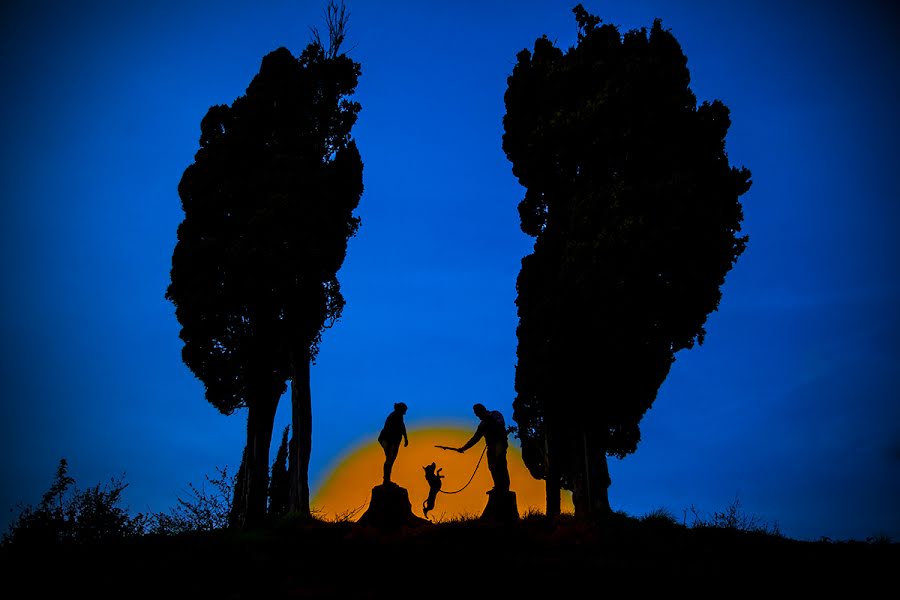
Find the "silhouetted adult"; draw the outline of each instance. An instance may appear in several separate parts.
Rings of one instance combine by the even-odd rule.
[[[384,451],[385,455],[385,460],[383,470],[384,484],[391,484],[391,474],[393,465],[398,455],[401,438],[404,443],[404,447],[408,446],[408,440],[406,428],[403,418],[407,411],[407,405],[401,402],[394,404],[394,410],[387,416],[384,426],[379,435],[378,440]]]
[[[456,448],[457,452],[463,453],[477,443],[483,437],[487,447],[488,467],[493,478],[494,488],[487,493],[499,490],[504,492],[509,491],[510,483],[506,457],[508,445],[506,424],[502,414],[498,411],[489,411],[483,404],[477,403],[473,405],[473,412],[480,419],[480,423],[471,439],[460,448]]]

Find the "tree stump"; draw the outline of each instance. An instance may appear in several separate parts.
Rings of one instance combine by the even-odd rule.
[[[480,519],[485,521],[500,522],[513,522],[519,520],[519,513],[517,507],[516,494],[512,491],[504,491],[492,490],[489,494],[488,502],[482,514]]]
[[[407,490],[395,484],[391,483],[377,486],[372,489],[371,501],[368,508],[358,521],[359,524],[385,529],[395,529],[403,526],[414,527],[425,524],[431,524],[431,522],[413,514]]]

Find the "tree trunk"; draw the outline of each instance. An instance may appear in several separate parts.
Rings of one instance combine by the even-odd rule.
[[[311,517],[308,476],[312,442],[312,413],[310,383],[310,357],[308,349],[292,352],[292,370],[291,389],[293,438],[289,448],[289,471],[290,489],[288,511],[298,513],[305,517]]]
[[[546,517],[555,518],[559,516],[561,512],[561,495],[558,470],[556,467],[555,461],[550,450],[549,436],[545,434],[544,443],[545,477],[546,499]]]
[[[603,516],[611,513],[611,507],[609,502],[608,489],[611,483],[608,468],[608,460],[605,452],[601,449],[589,456],[589,490],[591,506],[589,510],[592,516]]]
[[[585,462],[586,454],[584,445],[586,437],[583,432],[576,429],[573,433],[572,446],[573,457],[572,462],[574,469],[572,497],[575,513],[575,517],[579,519],[585,519],[589,518],[590,509],[589,511],[590,504],[588,500],[589,496],[587,484],[587,471]]]
[[[232,502],[229,513],[228,523],[230,528],[239,528],[243,526],[244,521],[247,509],[246,484],[246,466],[247,448],[246,444],[242,455],[242,459],[235,478],[234,488],[232,494]]]
[[[590,519],[605,516],[611,512],[608,495],[608,489],[611,483],[605,447],[597,441],[597,434],[584,431],[578,436],[577,447],[577,453],[578,474],[574,481],[573,500],[576,517]]]
[[[589,518],[603,517],[611,512],[608,496],[608,489],[611,482],[608,469],[607,457],[604,444],[599,444],[596,433],[583,431],[582,438],[584,484],[583,488],[584,494],[583,502]]]
[[[265,520],[267,509],[269,470],[269,454],[278,398],[265,398],[260,395],[258,401],[248,406],[247,431],[247,441],[245,449],[245,476],[243,484],[244,498],[243,504],[245,508],[240,525],[244,528],[257,526]]]

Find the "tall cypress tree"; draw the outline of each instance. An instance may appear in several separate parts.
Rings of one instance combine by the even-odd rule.
[[[248,407],[247,446],[242,500],[236,498],[235,511],[243,525],[254,524],[265,516],[268,485],[268,461],[275,410],[289,378],[291,383],[293,439],[289,459],[290,482],[289,509],[309,516],[308,466],[311,448],[312,417],[309,376],[324,330],[340,317],[344,302],[337,275],[360,221],[353,215],[362,194],[362,160],[350,133],[361,106],[352,100],[361,66],[339,51],[349,14],[330,3],[328,11],[329,45],[325,48],[317,35],[297,58],[284,47],[267,54],[245,93],[229,106],[213,106],[201,122],[200,148],[178,187],[186,217],[179,228],[167,298],[174,303],[181,328],[184,361],[205,384],[207,399],[225,413]]]
[[[518,342],[514,413],[526,463],[533,476],[547,480],[548,515],[559,512],[559,487],[572,490],[577,513],[587,515],[609,511],[607,456],[623,457],[635,451],[640,439],[639,423],[653,402],[678,352],[704,340],[707,316],[718,307],[724,278],[745,248],[747,237],[739,235],[743,215],[739,198],[750,188],[750,171],[729,166],[724,140],[730,124],[729,109],[719,101],[698,103],[690,88],[686,57],[673,34],[656,19],[650,29],[631,30],[624,35],[578,5],[574,10],[578,33],[576,45],[563,52],[544,36],[536,40],[533,52],[522,50],[507,84],[503,147],[526,194],[519,206],[522,230],[535,238],[534,251],[524,258],[517,282]]]

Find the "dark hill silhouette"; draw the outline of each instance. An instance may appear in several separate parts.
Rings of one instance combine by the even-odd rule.
[[[851,591],[854,597],[873,596],[882,586],[893,584],[900,559],[900,545],[893,543],[798,541],[776,535],[719,528],[690,528],[666,519],[638,519],[615,513],[591,525],[565,515],[553,520],[537,514],[508,525],[474,519],[385,531],[351,522],[328,523],[288,518],[267,529],[227,530],[171,536],[151,535],[87,545],[0,549],[5,589],[27,589],[32,597],[134,598],[138,597],[255,599],[300,598],[375,598],[421,594],[431,598],[535,597],[539,592],[565,596],[581,589],[609,592],[616,590],[709,593],[724,597],[764,591]]]

